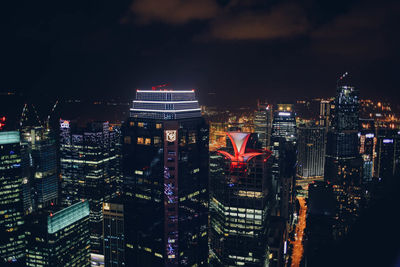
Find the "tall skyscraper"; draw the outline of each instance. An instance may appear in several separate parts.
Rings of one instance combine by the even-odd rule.
[[[320,107],[319,124],[322,128],[323,126],[328,132],[331,123],[330,118],[331,120],[331,100],[322,99],[320,103]]]
[[[116,183],[119,178],[119,156],[118,145],[120,134],[110,127],[109,122],[95,122],[91,123],[85,128],[80,128],[73,124],[67,120],[60,120],[60,152],[62,205],[70,205],[83,199],[87,199],[90,204],[90,227],[91,249],[93,253],[100,254],[103,252],[102,246],[103,242],[102,237],[102,204],[116,194],[117,187]]]
[[[334,228],[335,234],[335,238],[339,238],[346,234],[350,226],[358,215],[360,209],[361,195],[361,176],[362,160],[358,149],[359,105],[358,90],[350,86],[338,86],[335,102],[335,109],[333,114],[332,127],[328,133],[327,140],[325,164],[325,181],[332,183],[337,203],[337,215],[336,213],[337,222]]]
[[[272,105],[264,104],[258,102],[258,106],[257,109],[254,114],[254,132],[258,135],[258,139],[264,149],[270,146],[270,139],[271,135],[273,114],[272,111]]]
[[[208,127],[200,113],[200,109],[193,90],[184,90],[157,89],[153,90],[137,90],[130,115],[123,128],[123,164],[124,194],[128,200],[124,205],[124,220],[134,222],[125,229],[127,266],[168,266],[178,264],[192,266],[202,266],[207,264],[208,252],[207,238],[208,200]]]
[[[286,141],[296,143],[296,137],[297,139],[296,130],[296,119],[292,104],[278,104],[273,116],[272,133],[272,138],[282,137],[286,139]]]
[[[48,210],[42,210],[35,212],[27,217],[26,235],[27,237],[26,262],[26,266],[41,266],[45,267],[62,266],[90,266],[90,250],[89,227],[89,202],[83,200],[63,209],[51,208]]]
[[[359,152],[362,158],[363,165],[362,168],[362,179],[363,183],[367,183],[372,181],[372,177],[374,177],[374,164],[376,156],[376,144],[377,140],[376,135],[376,131],[373,119],[360,119],[359,145]]]
[[[33,205],[34,209],[40,209],[48,206],[52,203],[55,204],[58,200],[58,196],[59,182],[57,170],[57,152],[56,141],[50,130],[42,127],[24,127],[22,131],[22,140],[27,143],[28,150],[31,160],[31,178],[30,182],[33,189],[32,195]]]
[[[272,215],[283,218],[285,224],[284,231],[285,241],[287,238],[287,233],[290,232],[294,222],[295,202],[295,185],[297,153],[296,151],[297,133],[296,119],[292,104],[278,104],[274,114],[272,127],[271,146],[271,150],[273,154],[272,163],[272,179],[274,199],[275,199],[272,209]]]
[[[269,201],[271,190],[271,179],[267,160],[272,152],[257,148],[257,138],[255,134],[240,132],[228,132],[227,147],[219,150],[211,156],[210,165],[210,181],[211,185],[210,206],[210,250],[213,266],[266,266],[269,258],[267,243],[267,220],[270,207]]]
[[[298,128],[298,142],[297,146],[298,150],[298,162],[297,173],[300,178],[307,179],[314,179],[323,178],[324,173],[325,151],[326,132],[324,127],[309,125],[303,125]]]
[[[16,262],[20,264],[23,262],[25,253],[25,236],[23,228],[25,223],[24,219],[23,184],[27,184],[29,177],[29,166],[26,160],[26,147],[22,146],[20,142],[20,135],[19,131],[0,131],[0,249],[1,265],[7,262]]]
[[[392,179],[395,175],[400,173],[400,130],[384,129],[379,129],[378,131],[376,148],[375,171],[376,177],[386,180]]]

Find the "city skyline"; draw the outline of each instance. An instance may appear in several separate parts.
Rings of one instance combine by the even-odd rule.
[[[396,218],[400,183],[400,101],[398,68],[400,39],[400,1],[345,0],[329,1],[307,0],[159,0],[73,1],[10,1],[4,4],[4,21],[0,27],[3,42],[0,87],[0,266],[76,267],[184,267],[320,267],[341,266],[400,267],[400,229]]]

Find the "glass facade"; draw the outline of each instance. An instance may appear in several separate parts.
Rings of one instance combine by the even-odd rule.
[[[382,178],[387,180],[392,179],[395,175],[399,173],[400,169],[400,131],[396,130],[386,129],[380,129],[377,136],[376,153],[376,159],[375,170],[376,177]]]
[[[58,211],[48,210],[42,210],[32,214],[27,217],[27,226],[26,234],[27,238],[26,261],[26,266],[41,266],[45,267],[60,266],[90,266],[90,249],[89,226],[89,205],[88,201],[81,201],[71,206]]]
[[[324,174],[325,148],[326,136],[325,127],[311,126],[302,126],[298,128],[298,160],[297,173],[300,178],[322,178]]]
[[[90,215],[91,245],[92,253],[101,254],[103,250],[102,245],[102,203],[112,198],[117,192],[117,183],[120,178],[119,166],[120,158],[119,144],[120,134],[119,129],[110,127],[109,122],[95,122],[91,123],[85,128],[77,128],[74,124],[67,120],[60,120],[60,154],[61,176],[61,190],[62,196],[61,203],[64,205],[70,205],[79,201],[83,198],[88,200],[90,204]]]
[[[25,222],[24,217],[24,203],[23,184],[27,182],[28,178],[28,165],[26,162],[26,148],[20,144],[20,133],[17,131],[4,131],[0,133],[0,238],[0,255],[1,259],[0,266],[7,262],[20,264],[24,261],[25,243],[25,234],[23,229]]]
[[[33,209],[40,209],[51,205],[51,203],[55,204],[58,200],[58,191],[59,187],[58,185],[57,160],[57,152],[56,141],[50,130],[40,127],[25,127],[22,131],[22,140],[27,143],[31,162],[31,168],[30,183],[33,190],[33,194],[32,198],[33,202]]]
[[[266,148],[270,146],[270,141],[272,125],[272,107],[269,105],[264,104],[260,104],[258,105],[258,109],[259,110],[255,111],[254,118],[254,132],[257,133],[258,139],[261,144],[261,148]]]
[[[240,265],[251,266],[266,266],[268,259],[268,251],[266,239],[267,229],[267,220],[270,206],[269,202],[271,187],[271,180],[268,174],[268,165],[267,160],[271,153],[265,150],[257,149],[256,142],[258,138],[252,138],[250,133],[227,133],[230,136],[227,147],[213,153],[210,157],[210,255],[213,266],[236,266]]]
[[[359,141],[358,137],[359,129],[359,107],[358,90],[350,86],[338,86],[335,101],[335,108],[332,114],[332,126],[328,133],[327,138],[324,177],[325,181],[331,183],[336,200],[336,215],[335,213],[336,222],[333,227],[334,235],[336,239],[342,238],[347,232],[359,214],[361,202],[361,195],[362,169],[363,161],[359,149]]]
[[[278,104],[276,109],[274,113],[272,128],[272,138],[276,138],[281,137],[285,138],[287,141],[295,143],[297,138],[296,131],[296,121],[295,114],[293,109],[293,105],[289,104]]]

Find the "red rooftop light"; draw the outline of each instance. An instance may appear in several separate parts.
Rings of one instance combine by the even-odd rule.
[[[231,141],[234,149],[234,156],[225,151],[219,150],[217,152],[223,155],[231,160],[231,168],[236,168],[240,167],[245,163],[256,156],[260,155],[267,154],[265,160],[265,161],[271,156],[272,152],[266,149],[264,150],[258,149],[253,152],[245,153],[248,140],[250,136],[250,133],[235,132],[226,132],[227,135]]]

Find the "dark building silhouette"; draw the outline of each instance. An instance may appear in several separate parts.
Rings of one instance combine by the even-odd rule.
[[[400,131],[391,129],[379,129],[377,136],[376,150],[375,169],[375,176],[379,178],[386,179],[392,179],[396,174],[400,174]]]
[[[328,133],[327,139],[325,165],[325,181],[331,182],[337,203],[337,208],[336,215],[337,221],[334,228],[334,237],[338,239],[344,236],[348,231],[350,226],[359,214],[361,201],[361,193],[362,159],[359,152],[358,142],[359,120],[359,105],[358,90],[350,86],[338,86],[335,101],[335,108],[333,113],[332,126]]]
[[[125,261],[125,237],[124,235],[125,223],[129,224],[130,222],[125,222],[124,217],[124,205],[117,201],[111,201],[103,203],[103,228],[104,246],[103,244],[104,252],[104,256],[105,266],[115,267],[126,266]]]
[[[156,89],[154,90],[137,90],[130,116],[123,126],[123,144],[124,214],[125,221],[130,222],[125,229],[125,257],[127,266],[167,266],[174,265],[203,266],[207,264],[208,252],[207,238],[208,200],[208,127],[200,113],[200,109],[193,90],[184,90]]]

